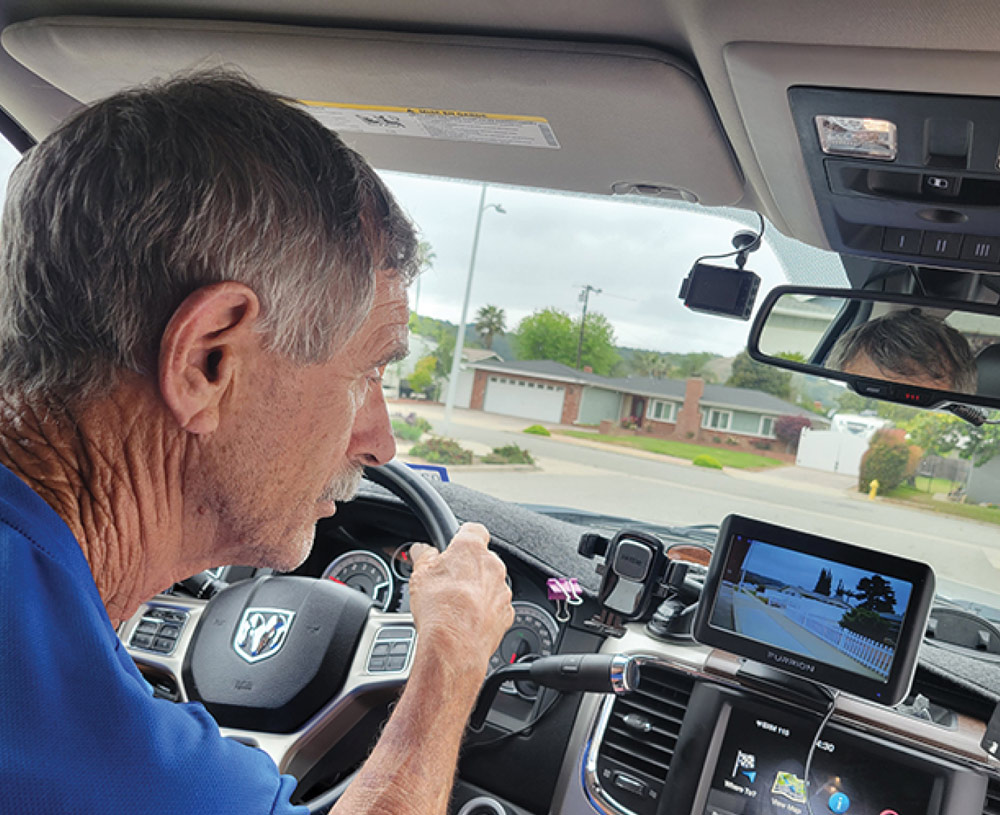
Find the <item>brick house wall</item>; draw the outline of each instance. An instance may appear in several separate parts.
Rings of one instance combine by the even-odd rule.
[[[477,369],[475,372],[472,391],[470,399],[470,409],[483,410],[486,386],[488,381],[489,372]]]
[[[565,393],[561,418],[560,423],[566,425],[573,424],[578,420],[580,405],[582,400],[583,386],[566,384],[565,389]]]

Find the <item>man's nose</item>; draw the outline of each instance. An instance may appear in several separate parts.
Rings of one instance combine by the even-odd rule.
[[[366,465],[381,465],[391,460],[395,455],[396,447],[390,419],[380,382],[371,388],[364,402],[356,415],[353,428],[349,453],[350,458]]]

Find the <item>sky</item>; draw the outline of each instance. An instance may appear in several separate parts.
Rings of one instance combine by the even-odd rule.
[[[614,327],[617,344],[666,352],[709,351],[731,357],[745,346],[750,323],[689,312],[678,298],[681,282],[699,256],[730,252],[733,233],[756,225],[756,215],[737,212],[743,223],[684,204],[684,210],[605,196],[588,197],[492,185],[487,190],[486,203],[502,205],[506,215],[489,208],[484,211],[467,320],[472,320],[477,309],[489,303],[506,310],[508,330],[537,310],[553,306],[578,317],[581,287],[587,283],[602,290],[590,296],[589,309],[605,315]],[[411,303],[421,314],[458,323],[467,279],[481,184],[385,172],[381,173],[434,252],[434,264],[411,289]],[[788,280],[768,239],[777,238],[772,227],[760,250],[751,255],[747,267],[762,276],[761,293]],[[19,155],[0,138],[0,181],[5,181]],[[773,244],[785,252],[789,242],[784,238]],[[731,266],[732,258],[710,262]],[[794,257],[794,265],[801,268],[803,261]]]
[[[845,587],[853,592],[861,578],[872,576],[873,571],[859,569],[754,540],[744,561],[744,568],[749,572],[810,590],[814,589],[822,568],[829,568],[833,575],[832,586],[835,590],[842,579]],[[887,581],[894,587],[897,603],[896,610],[901,611],[906,608],[911,590],[909,583],[887,577]]]
[[[610,197],[585,197],[489,185],[485,204],[501,204],[506,215],[487,207],[483,216],[467,320],[484,304],[504,308],[509,331],[522,318],[549,306],[579,316],[581,287],[589,283],[602,291],[591,295],[589,309],[604,314],[614,326],[617,344],[666,352],[710,351],[729,357],[745,347],[750,323],[689,312],[678,298],[681,282],[699,256],[732,251],[732,235],[757,221],[755,216],[744,225],[704,212],[682,211]],[[422,315],[459,322],[468,272],[481,184],[383,172],[384,178],[435,253],[433,267],[423,274],[418,288],[411,290],[411,303]],[[762,277],[761,294],[787,280],[774,252],[766,243],[746,265]],[[713,262],[732,266],[732,258]]]

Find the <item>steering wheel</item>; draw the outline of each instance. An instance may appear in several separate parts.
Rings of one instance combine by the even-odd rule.
[[[302,779],[367,712],[393,698],[408,678],[417,639],[412,614],[375,611],[365,595],[334,581],[292,576],[265,576],[239,582],[222,590],[209,601],[162,594],[144,604],[118,631],[134,661],[169,679],[179,692],[179,701],[201,701],[218,722],[223,734],[266,751],[281,771]],[[421,476],[395,459],[382,467],[366,468],[365,477],[398,495],[424,525],[430,543],[443,551],[459,526],[455,516],[437,491]]]

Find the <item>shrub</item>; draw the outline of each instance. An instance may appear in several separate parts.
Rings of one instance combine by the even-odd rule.
[[[421,458],[431,463],[440,464],[471,464],[473,457],[472,452],[463,448],[454,439],[438,437],[432,437],[427,440],[416,445],[410,450],[410,455]]]
[[[709,455],[703,454],[694,458],[692,463],[696,466],[722,470],[723,469],[722,464],[716,459]]]
[[[424,431],[414,425],[408,424],[404,419],[393,418],[391,422],[394,436],[407,441],[418,442]]]
[[[732,446],[738,446],[739,442],[734,437],[730,436],[731,437],[727,437],[725,441],[727,445]]]
[[[770,441],[755,440],[750,443],[754,448],[767,451],[772,449],[772,445]]]
[[[882,429],[875,433],[866,452],[862,457],[859,474],[859,492],[869,492],[872,480],[878,480],[880,493],[888,492],[899,486],[905,480],[911,456],[909,446],[902,435],[902,431],[897,431]]]
[[[551,432],[543,426],[536,424],[524,429],[522,432],[535,435],[544,436],[551,436]]]
[[[398,420],[412,427],[416,427],[422,432],[429,432],[432,428],[432,424],[425,418],[413,412],[406,414],[394,413],[392,417],[394,422]]]
[[[501,447],[494,447],[490,453],[482,458],[482,462],[490,464],[534,464],[534,460],[529,451],[522,449],[517,444],[512,444]]]
[[[812,421],[806,417],[785,415],[778,418],[774,425],[774,435],[785,444],[788,452],[796,452],[803,428],[812,428]]]
[[[718,436],[714,436],[711,441],[715,444],[721,444],[722,442],[722,438]]]
[[[877,642],[883,641],[889,633],[889,623],[876,612],[866,608],[857,607],[844,614],[840,621],[841,626],[860,635]]]

